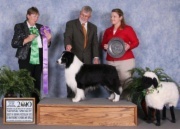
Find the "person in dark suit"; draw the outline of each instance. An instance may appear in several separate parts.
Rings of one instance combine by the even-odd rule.
[[[37,23],[39,16],[39,12],[37,8],[36,7],[32,7],[27,10],[26,19],[23,23],[19,23],[14,26],[14,33],[13,38],[11,44],[13,48],[17,48],[17,51],[15,56],[18,58],[19,68],[20,69],[26,69],[30,72],[31,76],[35,79],[34,84],[35,84],[35,88],[39,90],[39,92],[41,88],[41,84],[42,64],[42,58],[43,53],[42,48],[43,47],[42,42],[42,36],[40,32],[40,29],[43,25]],[[48,40],[48,44],[49,46],[51,42],[51,34],[48,32],[46,31],[44,32]],[[31,94],[33,95],[31,96],[36,98],[36,104],[40,101],[38,95],[36,94]]]
[[[79,17],[80,18],[69,21],[66,23],[66,27],[64,35],[64,40],[65,50],[73,52],[83,63],[90,64],[95,63],[93,64],[98,64],[99,62],[99,46],[97,34],[97,26],[92,23],[88,21],[90,19],[92,12],[92,8],[89,6],[85,6],[81,9]],[[69,93],[69,89],[67,89],[68,91]],[[69,94],[68,92],[68,96],[69,98]],[[70,96],[73,97],[73,96],[74,95]]]

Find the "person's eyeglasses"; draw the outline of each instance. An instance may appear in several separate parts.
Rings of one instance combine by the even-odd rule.
[[[85,18],[89,18],[90,16],[91,15],[86,15],[82,13],[81,12],[81,16]]]

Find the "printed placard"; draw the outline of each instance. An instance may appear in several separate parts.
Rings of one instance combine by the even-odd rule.
[[[3,105],[4,105],[3,110],[3,123],[6,124],[35,124],[35,98],[4,98]]]

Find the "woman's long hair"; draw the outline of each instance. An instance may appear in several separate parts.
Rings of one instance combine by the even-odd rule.
[[[125,24],[124,14],[122,10],[118,8],[114,9],[113,8],[112,12],[116,12],[119,16],[120,18],[122,15],[121,26],[120,24],[120,29],[123,29],[125,27],[126,23]]]

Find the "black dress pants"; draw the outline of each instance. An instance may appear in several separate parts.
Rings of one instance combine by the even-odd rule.
[[[19,69],[27,69],[30,73],[31,76],[35,79],[34,84],[35,88],[40,92],[41,88],[41,82],[42,66],[42,49],[39,49],[40,57],[40,64],[36,65],[32,64],[29,63],[30,57],[30,51],[26,60],[21,60],[19,59],[18,61],[19,65]],[[36,93],[32,93],[31,97],[34,97],[36,100],[36,104],[39,103],[40,100],[38,95]]]

